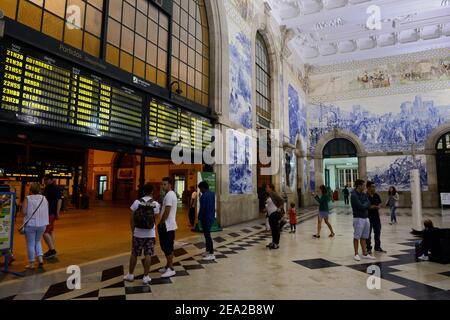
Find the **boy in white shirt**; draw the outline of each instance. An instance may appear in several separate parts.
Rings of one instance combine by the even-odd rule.
[[[161,219],[158,225],[158,231],[161,248],[165,255],[167,260],[166,267],[162,268],[159,270],[162,274],[161,278],[169,278],[177,274],[173,268],[173,255],[175,236],[175,230],[177,229],[176,216],[178,201],[176,194],[172,189],[172,179],[167,177],[162,180],[162,185],[165,192],[166,193],[163,201],[163,205],[161,213]]]
[[[130,258],[129,273],[124,278],[124,280],[130,282],[134,281],[134,272],[137,262],[137,258],[142,255],[142,250],[146,259],[143,260],[144,274],[143,282],[146,285],[150,284],[151,280],[150,276],[149,276],[151,264],[151,258],[154,254],[154,248],[156,240],[155,216],[160,213],[160,205],[152,199],[153,191],[153,186],[150,184],[146,184],[143,188],[144,197],[140,200],[136,200],[130,208],[132,212],[130,223],[133,236],[132,245],[132,250]],[[153,207],[153,211],[154,215],[153,220],[153,226],[150,228],[137,228],[135,225],[135,219],[136,211],[143,205]]]

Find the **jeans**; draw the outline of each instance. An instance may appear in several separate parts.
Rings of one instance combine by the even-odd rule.
[[[273,212],[269,217],[269,222],[272,234],[272,243],[278,245],[279,245],[280,237],[280,219],[279,212]]]
[[[375,250],[380,250],[381,248],[381,242],[380,238],[381,234],[381,223],[379,215],[377,215],[373,216],[369,214],[370,226],[370,232],[369,239],[367,239],[367,248],[368,250],[372,250],[371,237],[372,239],[372,230],[374,234],[375,244]]]
[[[349,203],[349,196],[344,196],[344,201],[345,205],[348,205]]]
[[[390,209],[391,218],[391,222],[397,222],[396,209],[397,209],[396,206],[391,206]]]
[[[212,222],[202,221],[201,223],[206,244],[206,251],[210,254],[214,254],[213,239],[212,241],[211,232]]]
[[[43,252],[41,243],[41,239],[44,233],[46,228],[45,226],[39,227],[26,226],[24,232],[25,230],[25,234],[26,242],[27,246],[28,258],[30,262],[34,262],[36,256],[38,257],[43,256]]]

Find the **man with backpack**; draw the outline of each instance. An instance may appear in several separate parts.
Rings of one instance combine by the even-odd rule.
[[[160,205],[152,199],[153,191],[153,186],[150,184],[145,184],[143,188],[144,197],[138,200],[136,200],[130,208],[132,210],[132,214],[130,223],[133,236],[132,245],[132,250],[130,258],[129,273],[124,278],[125,281],[132,282],[134,281],[134,272],[137,262],[137,258],[140,257],[143,251],[145,259],[143,260],[144,274],[143,281],[144,285],[149,285],[151,281],[150,274],[151,258],[154,254],[154,248],[156,240],[155,215],[160,213]]]

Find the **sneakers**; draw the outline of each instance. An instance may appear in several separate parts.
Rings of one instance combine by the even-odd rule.
[[[417,258],[421,261],[429,261],[429,257],[424,255],[421,256]]]
[[[167,271],[161,275],[161,278],[169,278],[175,276],[176,274],[175,270],[173,270],[169,268],[170,269],[165,270]]]
[[[51,259],[55,257],[57,252],[55,251],[57,250],[52,249],[54,250],[51,250],[47,251],[44,255],[44,259]]]
[[[358,254],[354,256],[354,260],[357,261],[361,261],[361,259],[359,255]]]
[[[152,279],[147,275],[148,276],[144,276],[143,279],[143,284],[145,285],[149,285],[151,283]]]
[[[272,250],[275,249],[279,249],[279,245],[275,244],[273,244],[268,248]]]
[[[205,252],[201,254],[203,255],[202,256],[203,258],[208,256],[209,254],[209,252]]]
[[[124,281],[129,282],[133,282],[134,280],[134,275],[130,274],[126,274],[128,275],[124,276]]]
[[[269,248],[273,246],[273,243],[270,243],[266,245],[266,248]]]
[[[167,271],[166,267],[162,267],[164,268],[160,268],[158,271],[159,273],[163,273],[163,274]]]
[[[365,255],[363,255],[362,258],[368,260],[375,260],[375,258],[369,254]]]
[[[202,259],[205,261],[214,261],[216,258],[214,254],[209,254]]]
[[[382,253],[387,253],[387,251],[386,251],[381,248],[377,249],[375,249],[375,252]]]

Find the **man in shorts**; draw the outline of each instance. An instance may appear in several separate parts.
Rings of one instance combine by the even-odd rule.
[[[54,229],[55,221],[59,219],[62,203],[62,196],[60,188],[56,184],[52,176],[47,174],[44,178],[45,187],[44,194],[48,202],[49,206],[49,224],[46,229],[44,233],[43,237],[47,245],[49,250],[44,254],[44,259],[51,259],[55,257],[57,253],[55,249],[55,236]]]
[[[355,188],[351,194],[351,203],[353,214],[354,240],[354,260],[359,261],[362,259],[359,255],[359,242],[361,245],[363,255],[362,257],[363,259],[374,260],[375,258],[368,254],[367,249],[367,244],[366,242],[370,235],[370,223],[368,214],[368,210],[370,205],[367,195],[364,191],[365,191],[365,182],[362,180],[357,180],[355,183]]]
[[[143,263],[144,273],[143,281],[144,285],[150,284],[151,280],[150,276],[149,276],[151,264],[151,258],[154,254],[154,248],[156,240],[156,228],[154,225],[152,229],[141,229],[134,226],[134,214],[141,204],[142,203],[148,204],[154,207],[153,211],[155,215],[160,213],[160,207],[158,203],[153,200],[153,186],[150,184],[146,184],[143,188],[144,197],[141,199],[134,202],[130,208],[132,212],[131,220],[130,223],[133,236],[132,245],[132,252],[130,257],[129,272],[124,278],[124,281],[133,282],[135,277],[134,272],[137,262],[137,258],[140,257],[143,251],[144,257]]]
[[[158,231],[161,248],[165,255],[167,260],[167,263],[165,267],[160,269],[159,272],[162,273],[162,278],[169,278],[175,276],[176,273],[173,267],[173,256],[175,236],[175,232],[177,229],[176,217],[178,202],[177,196],[173,190],[173,183],[171,178],[167,177],[162,179],[162,185],[165,195],[161,212],[161,219],[158,225]]]

